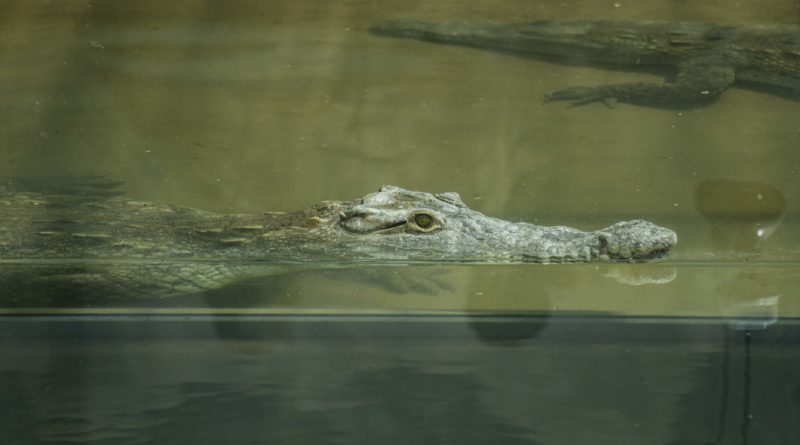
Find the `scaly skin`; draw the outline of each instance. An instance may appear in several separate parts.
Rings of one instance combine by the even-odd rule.
[[[456,193],[429,194],[386,185],[377,192],[349,202],[327,201],[293,213],[217,214],[194,209],[108,197],[110,190],[102,187],[102,198],[89,193],[49,194],[6,190],[0,197],[0,257],[7,272],[11,266],[35,265],[27,274],[17,270],[14,275],[24,277],[35,285],[66,280],[87,289],[100,283],[119,294],[147,292],[157,295],[174,295],[218,287],[260,273],[265,263],[391,261],[465,262],[534,262],[645,261],[662,257],[677,243],[676,233],[643,220],[620,222],[599,231],[586,232],[564,226],[546,227],[523,223],[514,223],[486,216],[467,207]]]
[[[678,71],[673,83],[634,83],[568,88],[550,93],[545,99],[549,101],[568,101],[578,105],[598,101],[611,105],[618,101],[642,105],[667,106],[693,105],[713,101],[730,86],[745,84],[775,88],[777,92],[796,97],[800,95],[800,27],[789,25],[731,27],[700,23],[674,22],[614,22],[610,21],[544,22],[502,24],[435,23],[408,20],[377,23],[370,30],[373,34],[390,37],[411,38],[440,43],[508,51],[533,55],[554,56],[573,62],[612,64],[635,67],[672,66]]]
[[[391,260],[440,261],[525,262],[643,261],[661,256],[676,243],[675,233],[642,220],[622,222],[592,233],[561,226],[546,227],[523,223],[514,223],[486,216],[467,207],[455,192],[433,194],[406,190],[395,186],[384,186],[378,192],[350,202],[326,201],[295,213],[217,214],[195,209],[115,198],[91,199],[81,196],[14,193],[0,198],[0,259],[224,259],[290,261]]]

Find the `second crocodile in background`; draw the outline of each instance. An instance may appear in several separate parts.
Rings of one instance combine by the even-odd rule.
[[[673,67],[677,72],[672,82],[656,83],[630,83],[568,88],[555,91],[546,96],[547,101],[568,101],[578,105],[599,101],[611,106],[617,101],[640,105],[661,106],[685,106],[711,102],[731,86],[747,86],[796,98],[800,97],[800,26],[782,25],[734,27],[702,23],[678,22],[624,22],[606,21],[542,22],[499,24],[455,23],[433,23],[410,20],[380,22],[369,29],[375,35],[418,39],[433,42],[490,49],[557,59],[562,62],[630,66],[632,70],[662,66]]]

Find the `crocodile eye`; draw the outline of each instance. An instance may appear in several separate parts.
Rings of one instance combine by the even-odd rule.
[[[432,214],[423,211],[419,211],[412,214],[410,218],[410,227],[414,230],[425,233],[434,231],[440,228],[440,223]]]
[[[424,229],[430,228],[433,224],[433,218],[427,214],[422,213],[415,215],[414,220],[418,227]]]

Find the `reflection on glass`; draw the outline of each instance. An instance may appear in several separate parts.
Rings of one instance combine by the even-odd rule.
[[[794,445],[800,435],[799,299],[800,281],[800,149],[798,90],[798,33],[796,1],[716,3],[653,0],[634,2],[272,1],[83,2],[6,0],[0,3],[0,88],[0,253],[27,245],[27,260],[0,258],[0,444],[109,444],[414,443]],[[600,244],[598,229],[641,218],[676,232],[681,242],[657,262],[548,264],[441,261],[449,251],[433,241],[448,218],[464,217],[470,210],[498,218],[510,228],[523,221],[543,227],[572,226]],[[225,257],[223,249],[253,247],[257,224],[243,216],[284,221],[283,229],[303,231],[335,221],[355,237],[416,234],[412,245],[398,241],[344,260],[317,243],[283,245],[277,262]],[[385,183],[407,190],[459,191],[427,196],[440,207],[410,208],[398,220],[373,191]],[[497,247],[483,224],[475,224],[454,249]],[[117,250],[115,258],[51,257],[65,237],[85,252]],[[141,261],[143,249],[179,251],[195,242],[206,249],[156,261]],[[365,197],[342,216],[336,203],[320,204],[314,215],[292,213],[315,202]],[[384,37],[382,32],[460,44],[447,45]],[[291,256],[301,250],[329,255],[324,263]],[[429,256],[424,264],[404,260],[408,247]],[[25,218],[13,203],[23,192],[28,194]],[[618,252],[633,253],[647,246],[628,241]],[[606,250],[615,238],[603,233]]]
[[[763,183],[722,179],[709,179],[699,183],[695,190],[695,207],[712,226],[712,233],[715,250],[722,252],[734,252],[744,254],[758,253],[763,243],[781,226],[786,206],[784,195],[779,189]]]

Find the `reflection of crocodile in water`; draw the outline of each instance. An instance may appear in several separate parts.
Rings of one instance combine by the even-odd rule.
[[[134,287],[141,282],[157,293],[183,293],[217,287],[250,275],[242,262],[251,261],[282,263],[313,261],[342,262],[362,261],[501,262],[542,262],[643,261],[661,257],[678,241],[675,232],[642,220],[620,222],[601,230],[586,232],[566,227],[545,227],[524,223],[514,223],[486,216],[467,207],[456,193],[431,194],[386,185],[380,191],[350,202],[326,201],[293,213],[219,214],[187,208],[127,200],[117,197],[100,198],[81,193],[60,194],[17,191],[0,194],[0,257],[5,263],[34,262],[40,264],[55,261],[135,261],[121,273],[90,274],[82,271],[59,273],[54,279],[77,275],[81,283],[119,281],[126,287]],[[202,271],[186,265],[188,261],[200,264],[209,260],[222,261],[214,264],[214,270]],[[181,261],[171,273],[165,273],[166,261]]]
[[[565,62],[592,63],[627,66],[631,69],[664,66],[678,68],[674,83],[629,83],[588,87],[574,87],[556,91],[547,96],[547,100],[561,100],[581,104],[599,101],[611,105],[616,101],[645,105],[668,106],[707,102],[713,100],[733,84],[767,88],[796,97],[800,94],[800,27],[791,25],[733,27],[699,23],[675,22],[615,22],[609,21],[543,22],[504,24],[433,23],[408,20],[378,23],[369,30],[377,35],[412,38],[435,42],[507,51],[528,55],[557,57]]]

